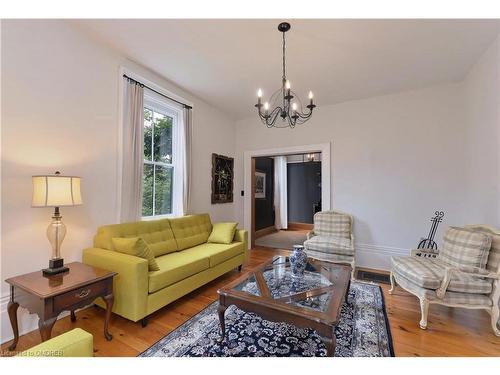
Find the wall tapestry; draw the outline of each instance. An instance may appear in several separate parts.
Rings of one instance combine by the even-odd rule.
[[[212,189],[211,200],[212,204],[233,202],[233,187],[234,165],[234,158],[224,156],[215,154],[212,154]]]

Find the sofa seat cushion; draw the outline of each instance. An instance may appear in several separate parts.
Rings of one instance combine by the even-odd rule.
[[[209,257],[205,254],[195,249],[188,249],[183,251],[167,254],[157,258],[156,261],[160,269],[159,271],[149,272],[149,293],[153,293],[159,290],[175,283],[209,268]]]
[[[213,267],[221,263],[245,252],[244,243],[242,242],[234,242],[230,244],[226,244],[206,243],[195,247],[189,250],[198,251],[203,254],[209,258],[210,267]]]
[[[412,282],[418,286],[426,289],[435,290],[440,287],[445,274],[445,266],[439,260],[435,259],[416,257],[392,257],[392,271],[397,274]],[[492,290],[492,285],[491,280],[479,278],[457,273],[453,273],[447,290],[457,292],[468,293],[489,294]]]
[[[351,240],[347,238],[338,237],[325,235],[318,235],[312,237],[304,242],[304,245],[307,250],[317,251],[327,253],[345,255],[354,255],[354,251],[351,247]]]

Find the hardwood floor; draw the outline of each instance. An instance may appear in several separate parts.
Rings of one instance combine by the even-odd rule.
[[[461,309],[454,309],[441,306],[431,305],[430,309],[428,330],[419,329],[420,310],[418,300],[406,292],[398,288],[393,296],[388,294],[389,285],[381,284],[385,299],[396,356],[500,356],[500,338],[493,335],[490,325],[490,319],[487,312]],[[114,337],[112,341],[106,341],[103,335],[104,309],[92,307],[77,312],[77,322],[71,323],[69,316],[57,321],[53,329],[53,337],[78,326],[94,335],[94,356],[136,356],[165,335],[206,307],[216,299],[218,288],[241,275],[234,270],[151,315],[147,327],[142,328],[140,323],[134,323],[116,315],[111,316],[110,330]],[[250,253],[250,259],[243,269],[243,273],[282,251],[262,247],[253,249]],[[20,337],[17,350],[21,351],[35,345],[41,341],[37,330]],[[2,355],[9,355],[7,349],[8,343],[1,345]]]

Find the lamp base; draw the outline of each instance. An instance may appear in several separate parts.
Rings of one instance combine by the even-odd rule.
[[[64,266],[64,263],[63,258],[54,258],[49,260],[49,268],[43,269],[42,272],[44,276],[50,276],[58,274],[69,271],[69,268]]]

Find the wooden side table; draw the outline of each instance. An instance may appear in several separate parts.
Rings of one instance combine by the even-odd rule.
[[[42,275],[41,271],[30,273],[5,280],[10,286],[10,300],[8,304],[8,312],[14,335],[13,343],[9,346],[9,350],[15,350],[19,338],[17,312],[19,305],[25,308],[31,313],[37,314],[39,318],[39,328],[42,342],[51,338],[51,330],[56,321],[59,314],[63,311],[71,311],[71,322],[76,320],[75,310],[91,304],[98,297],[102,297],[106,303],[106,314],[104,328],[104,335],[108,341],[113,338],[108,329],[110,316],[114,299],[113,294],[113,278],[117,273],[93,267],[79,262],[75,262],[65,265],[70,268],[68,272],[47,277]]]

